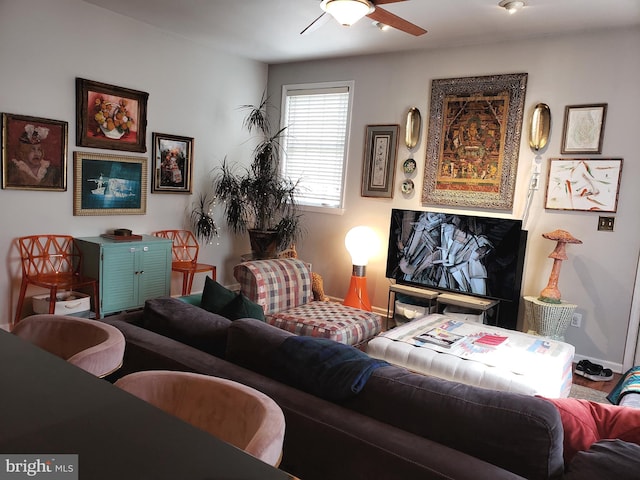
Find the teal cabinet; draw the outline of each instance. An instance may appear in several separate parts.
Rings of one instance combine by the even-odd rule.
[[[172,241],[148,235],[143,235],[140,241],[119,241],[101,237],[88,237],[76,239],[83,256],[83,274],[98,279],[100,312],[101,316],[130,309],[142,307],[147,299],[170,295],[171,281]]]

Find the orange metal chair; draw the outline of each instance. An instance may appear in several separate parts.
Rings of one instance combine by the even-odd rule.
[[[197,273],[203,273],[212,272],[212,279],[216,281],[216,266],[208,264],[198,263],[199,246],[196,238],[189,230],[163,230],[152,233],[155,236],[168,239],[173,241],[172,252],[172,271],[183,273],[182,295],[188,295],[191,293],[194,276]]]
[[[22,279],[15,320],[15,325],[20,321],[26,292],[29,284],[49,289],[49,314],[54,314],[58,291],[73,290],[79,288],[91,287],[93,291],[94,309],[96,313],[96,318],[100,318],[98,305],[99,301],[97,283],[95,279],[81,275],[82,256],[72,236],[66,235],[34,235],[18,238],[22,267]]]

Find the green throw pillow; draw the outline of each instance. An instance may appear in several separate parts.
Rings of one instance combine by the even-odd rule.
[[[228,304],[236,298],[236,293],[226,288],[208,276],[206,278],[200,307],[210,312],[223,315],[220,311]]]
[[[246,296],[240,293],[220,311],[217,313],[231,320],[235,320],[241,318],[252,318],[265,321],[264,311],[261,306],[256,303],[249,300]]]

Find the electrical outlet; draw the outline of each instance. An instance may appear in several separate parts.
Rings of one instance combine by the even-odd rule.
[[[582,319],[582,314],[578,313],[573,313],[571,321],[571,326],[580,328],[581,327]]]

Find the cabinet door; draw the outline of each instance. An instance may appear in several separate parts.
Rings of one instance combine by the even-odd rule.
[[[119,311],[136,306],[138,294],[137,295],[136,254],[136,248],[125,245],[109,248],[104,248],[101,261],[102,265],[101,282],[101,303],[103,312],[108,313]]]
[[[144,246],[139,252],[138,275],[138,304],[142,306],[147,299],[170,295],[170,284],[171,256],[170,244],[152,243]]]

